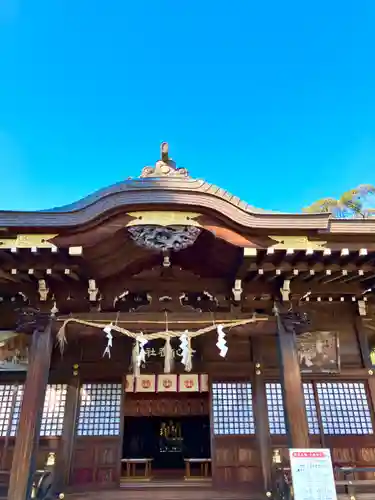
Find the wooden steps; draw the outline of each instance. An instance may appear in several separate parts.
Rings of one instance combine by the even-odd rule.
[[[183,489],[201,489],[212,488],[211,480],[191,480],[177,481],[155,480],[131,481],[129,480],[121,481],[120,486],[121,489],[167,489],[165,490],[176,489],[180,490]]]
[[[202,483],[202,481],[164,480],[160,479],[146,482],[132,483],[127,482],[121,485],[121,489],[111,490],[99,490],[82,493],[68,494],[65,497],[70,500],[265,500],[265,495],[248,491],[237,491],[219,490],[213,487],[210,480]],[[374,500],[375,496],[373,493],[360,493],[355,495],[355,500]],[[337,500],[352,500],[349,494],[337,494]]]
[[[266,495],[254,494],[247,492],[241,492],[219,491],[210,488],[196,489],[188,489],[178,488],[174,489],[156,488],[155,489],[121,490],[99,491],[75,494],[69,494],[65,497],[70,500],[163,500],[264,500]],[[356,494],[356,500],[374,500],[374,493]],[[338,494],[338,500],[350,500],[350,495],[344,494]]]
[[[102,492],[98,491],[85,494],[69,495],[65,496],[70,500],[145,500],[260,500],[264,500],[264,496],[257,495],[253,496],[248,492],[242,492],[218,491],[210,488],[196,489],[173,488],[173,489],[158,488],[152,489],[140,489],[136,490],[128,489],[127,491],[121,490]]]

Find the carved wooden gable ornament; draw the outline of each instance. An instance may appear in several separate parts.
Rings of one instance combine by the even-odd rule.
[[[201,232],[201,229],[196,219],[200,215],[196,213],[173,211],[156,211],[154,212],[147,211],[143,212],[131,212],[127,214],[133,218],[127,225],[128,232],[135,243],[138,245],[151,250],[163,252],[168,251],[177,251],[182,250],[194,244]]]
[[[134,226],[129,228],[128,230],[134,242],[138,245],[149,249],[163,252],[168,250],[177,251],[184,249],[194,244],[201,231],[198,227],[192,226],[166,226],[168,227],[149,225],[143,226]]]

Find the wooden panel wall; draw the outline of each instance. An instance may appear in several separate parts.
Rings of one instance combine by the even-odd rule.
[[[250,337],[242,335],[238,335],[232,332],[226,336],[228,348],[228,352],[225,358],[220,357],[218,349],[216,345],[217,339],[217,334],[215,331],[207,334],[201,339],[200,347],[202,355],[203,372],[209,374],[211,379],[234,380],[249,379],[252,375],[253,371],[252,366],[252,354]]]
[[[48,457],[49,453],[58,451],[60,439],[57,437],[50,437],[48,438],[41,438],[39,444],[37,456],[37,468],[40,469],[44,468],[44,466]],[[6,455],[3,463],[5,471],[10,471],[12,461],[15,439],[16,438],[10,438],[8,444],[6,452],[5,451],[6,438],[0,438],[0,453],[2,458],[4,451]]]
[[[246,488],[250,487],[260,489],[261,483],[261,470],[258,450],[255,436],[213,436],[212,441],[213,480],[215,484],[221,487],[234,488]]]
[[[209,415],[209,397],[208,393],[200,394],[194,394],[188,395],[179,393],[166,395],[154,393],[154,394],[127,393],[124,405],[124,416],[138,416],[142,417],[147,416],[162,416],[166,417],[179,416],[188,416]]]
[[[101,488],[110,488],[119,485],[120,466],[119,445],[121,441],[120,437],[85,437],[76,437],[72,466],[71,483],[76,489]]]

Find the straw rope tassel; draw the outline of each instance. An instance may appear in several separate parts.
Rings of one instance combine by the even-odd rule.
[[[69,320],[65,320],[63,324],[58,331],[56,338],[57,346],[58,344],[61,354],[63,354],[65,346],[66,344],[67,346],[66,330],[66,326]]]
[[[66,333],[66,328],[69,323],[73,322],[78,324],[100,329],[103,330],[103,322],[88,321],[74,318],[69,318],[64,320],[62,325],[57,334],[57,342],[62,353],[67,342]],[[166,331],[160,331],[144,335],[144,337],[147,341],[158,339],[166,339],[164,340],[180,337],[183,332],[170,330]],[[231,328],[261,321],[268,321],[269,317],[257,317],[255,314],[253,317],[246,319],[236,321],[236,320],[229,322],[222,322],[224,328]],[[193,338],[204,334],[216,329],[216,325],[215,324],[199,329],[194,332],[187,333],[189,341]],[[115,324],[111,328],[112,330],[129,337],[135,340],[140,334],[132,332]]]

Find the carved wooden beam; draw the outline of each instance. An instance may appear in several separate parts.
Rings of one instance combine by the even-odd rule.
[[[0,239],[0,249],[8,249],[15,253],[20,249],[27,249],[35,253],[36,253],[38,249],[47,249],[54,250],[58,248],[50,241],[58,235],[56,234],[19,234],[15,237],[3,238]]]
[[[342,368],[339,373],[330,373],[329,378],[333,380],[362,380],[367,379],[374,378],[374,374],[371,369],[359,368]],[[327,373],[301,373],[301,377],[303,381],[317,380],[318,381],[327,381]],[[279,380],[280,374],[279,369],[268,368],[264,368],[263,373],[265,379],[269,381],[275,381]]]
[[[27,333],[29,334],[35,331],[43,331],[47,326],[51,320],[51,310],[47,311],[47,310],[42,311],[38,309],[31,307],[24,307],[17,310],[17,318],[16,331],[22,333]]]
[[[257,252],[258,252],[256,248],[243,248],[243,254],[240,259],[238,263],[237,269],[235,271],[235,279],[240,280],[244,279],[248,273],[256,264]]]
[[[291,281],[290,286],[290,290],[291,294],[300,295],[302,296],[309,292],[313,294],[330,295],[328,294],[336,295],[343,295],[347,294],[352,295],[361,294],[363,290],[360,284],[350,283],[347,284],[335,283],[322,284],[318,283],[312,283],[301,281],[296,278]],[[275,290],[275,285],[271,283],[258,280],[256,283],[248,282],[243,285],[245,295],[250,294],[256,295],[267,294],[265,293],[272,294]],[[281,283],[284,281],[282,278]]]
[[[30,253],[35,255],[39,253],[39,250],[44,250],[48,249],[53,253],[60,251],[54,242],[54,238],[58,238],[58,234],[19,234],[13,238],[13,236],[6,238],[0,238],[0,250],[8,250],[12,253],[15,254],[22,250],[28,250]],[[75,256],[79,256],[83,254],[83,250],[82,246],[68,246],[67,249],[68,255]]]

